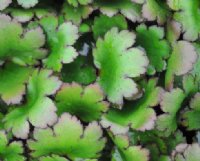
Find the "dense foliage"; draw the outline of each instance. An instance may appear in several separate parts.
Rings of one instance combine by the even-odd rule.
[[[136,161],[200,161],[200,35],[200,0],[0,0],[0,160],[5,161]]]

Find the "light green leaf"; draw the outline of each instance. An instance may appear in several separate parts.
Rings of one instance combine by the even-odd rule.
[[[27,67],[20,66],[12,63],[7,63],[4,68],[0,68],[0,93],[2,100],[8,104],[18,104],[21,102],[22,98],[25,93],[25,83],[27,83],[29,76],[30,75],[32,70],[31,68]]]
[[[22,156],[23,150],[23,146],[21,142],[20,141],[16,141],[10,142],[9,141],[7,138],[7,137],[4,131],[0,131],[0,160],[7,161],[25,161],[25,159],[23,155]]]
[[[58,113],[57,111],[58,115],[60,115],[65,112],[69,112],[69,113],[78,117],[82,120],[88,122],[99,119],[101,116],[101,114],[107,111],[109,105],[107,102],[103,101],[104,97],[104,96],[101,89],[100,88],[97,84],[92,84],[86,87],[85,88],[78,84],[74,83],[72,84],[64,84],[59,92],[57,93],[56,98]]]
[[[79,3],[81,5],[86,5],[92,2],[92,0],[67,0],[69,4],[75,7],[78,7]]]
[[[127,98],[131,97],[138,92],[136,83],[130,78],[138,77],[146,72],[146,68],[148,65],[148,60],[146,56],[143,51],[136,48],[131,48],[134,43],[135,35],[132,33],[126,30],[119,32],[117,28],[114,28],[107,32],[104,39],[97,39],[96,47],[93,51],[94,61],[95,65],[100,71],[99,79],[98,82],[108,97],[109,101],[116,104],[121,105],[123,104],[123,97]]]
[[[178,41],[177,40],[180,34],[180,27],[177,23],[173,22],[171,22],[170,24],[169,22],[167,33],[168,31],[168,40],[170,41],[172,48],[172,52],[168,61],[167,69],[165,77],[165,85],[167,89],[172,89],[173,87],[174,76],[180,76],[185,74],[189,72],[193,67],[197,59],[196,49],[192,43],[185,41],[182,40]]]
[[[45,17],[40,20],[40,23],[45,31],[47,35],[47,43],[50,49],[50,52],[48,58],[44,60],[44,63],[46,67],[52,69],[56,71],[60,71],[62,67],[62,63],[69,63],[73,61],[78,55],[74,47],[72,47],[78,38],[78,28],[70,22],[65,22],[60,25],[58,25],[58,20],[57,18],[53,16],[48,16],[50,17]]]
[[[56,155],[51,155],[53,156],[42,157],[38,160],[41,161],[70,161],[68,159],[61,157],[60,157]]]
[[[200,1],[198,0],[194,0],[190,1],[186,0],[179,0],[178,2],[173,2],[178,4],[175,4],[175,6],[172,6],[172,9],[179,9],[176,13],[175,11],[174,18],[175,20],[181,23],[183,31],[183,37],[184,39],[189,41],[193,41],[197,39],[200,33],[200,13],[199,9]]]
[[[18,23],[10,18],[9,16],[5,15],[1,14],[3,15],[0,15],[0,59],[1,61],[10,60],[16,63],[21,65],[25,65],[27,64],[32,65],[37,63],[39,59],[42,59],[46,54],[45,50],[40,49],[44,45],[45,41],[45,38],[42,29],[39,27],[27,31],[23,31],[22,26]]]
[[[141,25],[136,28],[136,45],[140,46],[144,48],[148,57],[150,61],[148,72],[149,74],[154,74],[155,70],[159,72],[163,71],[165,69],[166,65],[165,59],[166,59],[169,57],[170,47],[168,43],[164,38],[164,29],[160,27],[154,26],[152,26],[148,28],[144,25]],[[150,69],[154,71],[153,73],[150,73]]]
[[[93,9],[92,7],[88,6],[82,6],[80,5],[77,7],[70,6],[68,3],[64,3],[62,10],[62,14],[64,15],[64,19],[68,21],[72,21],[73,23],[77,25],[81,23],[83,19],[89,18],[87,17],[92,13]]]
[[[130,0],[115,0],[114,4],[113,1],[107,1],[97,0],[93,3],[99,8],[100,8],[100,11],[104,14],[110,17],[111,17],[118,13],[119,12],[124,15],[127,19],[131,20],[132,22],[141,21],[141,5],[138,4],[133,2]]]
[[[164,92],[161,99],[162,100],[160,104],[161,106],[162,111],[163,109],[164,114],[158,116],[158,119],[156,123],[157,125],[157,129],[164,132],[164,135],[168,136],[169,135],[174,132],[177,128],[177,114],[179,110],[181,107],[182,103],[185,98],[186,97],[184,92],[181,89],[177,88],[169,92]]]
[[[38,2],[38,0],[27,0],[29,1],[25,0],[17,0],[18,4],[25,8],[27,8],[34,7]]]
[[[18,4],[25,8],[27,8],[34,7],[38,2],[38,0],[17,0]],[[9,6],[13,1],[14,0],[0,0],[0,10],[3,10]]]
[[[28,83],[27,95],[26,97],[27,101],[25,104],[15,108],[5,116],[5,127],[8,131],[9,130],[11,129],[13,134],[17,137],[20,138],[25,139],[28,137],[29,131],[29,121],[33,126],[37,127],[44,128],[55,123],[57,119],[56,110],[56,108],[52,100],[46,96],[48,96],[53,94],[57,91],[61,84],[57,77],[51,76],[52,72],[48,70],[35,70],[32,75]]]
[[[112,136],[112,139],[115,144],[117,148],[114,153],[112,157],[112,161],[148,161],[149,159],[149,152],[148,150],[143,148],[140,146],[133,146],[129,145],[129,141],[127,136],[125,135],[115,135],[117,136]],[[115,154],[118,153],[118,155]]]
[[[94,122],[90,123],[84,130],[80,122],[77,118],[66,113],[62,115],[58,121],[58,123],[54,125],[53,130],[49,128],[45,129],[36,129],[34,133],[34,140],[29,140],[28,144],[31,150],[33,150],[32,155],[34,157],[44,156],[50,154],[55,154],[67,156],[73,160],[76,158],[84,158],[82,159],[91,158],[95,158],[99,157],[99,153],[103,148],[105,144],[105,138],[102,138],[102,131],[100,127],[97,123],[98,122]]]
[[[160,96],[161,90],[159,87],[156,87],[157,80],[156,79],[152,79],[146,84],[145,85],[145,91],[144,96],[134,102],[129,102],[125,104],[122,110],[114,109],[110,109],[101,122],[102,126],[106,128],[110,127],[108,128],[114,133],[121,133],[124,131],[120,130],[118,132],[118,126],[127,127],[129,127],[133,129],[143,131],[153,129],[156,118],[156,115],[153,109],[149,107],[156,106],[160,100]]]
[[[163,2],[165,1],[153,0],[145,0],[147,1],[143,4],[142,13],[143,17],[149,21],[153,21],[155,20],[160,24],[164,24],[166,22],[167,18],[170,14],[169,9],[168,11],[167,5]]]
[[[127,29],[127,24],[126,20],[123,16],[119,15],[113,16],[114,17],[109,17],[105,15],[101,15],[100,17],[96,17],[94,21],[94,24],[92,30],[93,28],[93,35],[96,40],[99,37],[103,37],[107,31],[108,31],[112,28],[114,27],[118,27],[120,30],[124,30]]]
[[[187,119],[185,120],[186,126],[187,126],[189,130],[195,130],[200,129],[200,93],[196,93],[194,97],[190,102],[190,110],[185,112],[183,116],[184,119]]]

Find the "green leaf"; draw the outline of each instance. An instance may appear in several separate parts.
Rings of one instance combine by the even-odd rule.
[[[82,21],[84,19],[88,18],[88,16],[92,13],[93,9],[92,7],[88,6],[82,6],[80,5],[77,7],[70,6],[68,3],[64,3],[62,10],[62,14],[64,15],[64,19],[68,21],[72,21],[74,24],[79,25]]]
[[[72,47],[78,38],[78,28],[70,22],[65,22],[60,25],[58,25],[58,20],[57,18],[53,16],[48,16],[50,17],[45,17],[41,19],[40,23],[45,31],[47,35],[47,43],[50,49],[50,52],[48,58],[44,60],[44,63],[46,67],[52,69],[56,71],[60,71],[62,67],[62,63],[69,63],[73,61],[78,55],[75,48],[73,47]]]
[[[78,7],[79,3],[81,5],[86,5],[92,2],[92,0],[67,0],[69,4],[75,7]]]
[[[117,148],[114,153],[112,157],[112,161],[148,161],[149,159],[149,152],[148,150],[143,148],[140,146],[133,146],[129,145],[129,140],[127,136],[125,135],[114,135],[116,136],[112,136],[112,139],[115,144]],[[118,153],[117,155],[115,154]]]
[[[6,135],[4,131],[0,131],[0,159],[6,161],[25,161],[25,159],[23,155],[22,156],[23,150],[23,146],[21,142],[19,141],[8,142],[10,141],[8,140]]]
[[[116,104],[121,105],[123,104],[123,97],[127,98],[131,97],[138,92],[136,84],[131,78],[137,77],[146,72],[146,68],[148,64],[148,60],[146,56],[143,51],[136,48],[130,48],[134,44],[135,34],[125,30],[119,32],[117,28],[113,28],[108,32],[107,32],[104,39],[97,39],[96,47],[93,51],[94,61],[95,65],[100,71],[99,79],[98,82],[108,97],[109,101]]]
[[[166,65],[165,59],[166,59],[169,57],[170,47],[168,43],[164,38],[164,29],[160,27],[154,26],[152,26],[148,28],[145,25],[141,25],[136,28],[136,45],[140,46],[144,48],[148,57],[150,61],[150,63],[148,69],[148,74],[154,74],[155,72],[155,70],[159,72],[163,71],[165,69]],[[153,73],[150,73],[150,70],[153,70]]]
[[[189,130],[195,130],[200,129],[200,93],[196,93],[194,97],[190,102],[190,110],[185,112],[183,116],[184,119],[186,119],[185,121],[187,126]]]
[[[28,67],[25,67],[21,66],[11,63],[7,63],[4,68],[0,68],[0,94],[3,101],[7,103],[5,104],[18,104],[21,102],[22,98],[25,93],[25,83],[27,83],[29,77],[32,71],[32,69]]]
[[[200,88],[200,69],[199,71],[200,67],[200,44],[199,43],[195,43],[193,44],[197,53],[198,57],[198,60],[197,58],[196,62],[193,67],[192,71],[190,72],[195,78],[198,83],[199,81],[198,85]]]
[[[172,154],[172,159],[175,161],[198,161],[200,157],[200,148],[199,144],[195,143],[194,143],[190,145],[188,144],[179,144],[176,148],[174,152]]]
[[[57,106],[58,112],[57,110],[58,115],[60,115],[65,112],[69,112],[70,114],[75,115],[81,119],[82,120],[88,122],[99,119],[101,116],[101,114],[107,111],[109,105],[107,102],[103,101],[104,97],[104,96],[100,88],[97,84],[92,84],[84,88],[78,84],[74,83],[72,84],[64,84],[59,92],[57,93],[56,98]]]
[[[146,84],[145,85],[145,91],[144,96],[134,102],[129,102],[125,104],[122,110],[114,109],[110,109],[101,122],[102,126],[106,128],[110,127],[108,128],[114,133],[119,133],[123,132],[122,130],[118,131],[118,126],[127,127],[129,127],[133,129],[143,131],[153,129],[156,118],[156,115],[153,109],[149,107],[155,106],[158,104],[160,96],[161,90],[159,87],[156,87],[157,80],[156,79],[152,79]]]
[[[88,55],[87,57],[83,56],[78,56],[73,62],[69,64],[65,64],[61,72],[62,76],[62,80],[69,83],[76,82],[82,84],[87,85],[95,81],[96,79],[96,71],[91,61],[93,61],[93,60],[88,58]]]
[[[99,152],[104,148],[105,142],[105,138],[102,138],[102,131],[100,127],[97,123],[98,122],[94,122],[90,123],[84,130],[80,122],[77,118],[66,113],[60,117],[60,118],[56,124],[54,125],[53,130],[49,128],[45,129],[36,129],[34,133],[34,140],[29,140],[28,144],[31,150],[33,150],[32,155],[34,157],[44,156],[50,154],[55,154],[67,156],[73,160],[76,158],[84,158],[82,159],[91,158],[96,158],[100,156]]]
[[[8,131],[9,130],[11,129],[13,134],[17,137],[20,138],[25,139],[28,137],[29,131],[29,122],[35,127],[45,128],[46,127],[55,123],[57,119],[56,110],[56,108],[52,100],[46,96],[48,96],[53,94],[57,91],[61,84],[57,77],[51,76],[52,72],[48,70],[35,70],[32,75],[28,83],[26,100],[27,98],[27,100],[25,104],[15,108],[5,116],[5,127]]]
[[[174,89],[169,92],[164,92],[161,99],[163,100],[160,102],[161,108],[164,113],[164,114],[158,116],[158,119],[156,123],[157,125],[157,129],[164,132],[164,135],[167,136],[174,132],[177,128],[177,114],[179,110],[181,107],[182,103],[185,98],[186,97],[184,92],[181,89],[178,88]]]
[[[168,11],[167,5],[163,2],[165,1],[153,0],[148,0],[143,4],[142,13],[143,17],[148,21],[152,21],[156,20],[159,24],[164,24],[166,22],[167,18],[170,14],[169,9]]]
[[[38,0],[17,0],[18,4],[22,6],[22,7],[28,9],[26,8],[34,7],[38,2]],[[13,0],[1,0],[0,3],[0,10],[4,10],[6,8],[11,4]]]
[[[133,2],[130,0],[116,0],[113,2],[114,1],[97,0],[93,3],[99,8],[100,8],[100,11],[104,14],[110,17],[114,16],[116,14],[119,12],[124,15],[127,19],[131,20],[132,22],[141,21],[141,5],[138,4]]]
[[[179,11],[175,12],[174,17],[175,20],[181,23],[183,31],[183,37],[184,39],[189,41],[193,41],[197,39],[199,34],[200,34],[200,13],[199,9],[200,1],[198,0],[186,1],[188,0],[180,0],[177,2],[174,3],[178,3],[174,5],[176,6],[172,6],[172,9],[179,9],[177,10]]]
[[[169,137],[164,137],[162,132],[161,132],[157,130],[149,130],[151,131],[141,132],[136,132],[134,131],[129,133],[130,139],[132,144],[136,145],[140,144],[140,145],[149,149],[151,161],[170,161],[168,155],[170,155],[176,146],[178,144],[187,142],[186,141],[184,137],[183,137],[181,132],[180,131],[176,131],[174,134],[167,136]]]
[[[27,8],[34,7],[38,2],[38,0],[27,0],[29,1],[25,0],[17,0],[18,4],[25,8]]]
[[[42,157],[38,160],[41,161],[70,161],[68,159],[61,157],[60,157],[56,155],[51,155],[53,156]]]
[[[96,40],[99,37],[103,37],[107,31],[108,31],[112,28],[114,27],[118,27],[121,30],[127,29],[127,24],[126,20],[123,16],[119,15],[113,16],[114,17],[110,17],[103,15],[99,16],[101,17],[96,17],[94,21],[94,24],[92,28],[93,30],[93,35]]]
[[[50,15],[54,15],[55,14],[55,10],[49,7],[44,8],[46,9],[42,8],[34,8],[23,10],[22,10],[18,8],[9,8],[4,11],[6,14],[10,14],[14,19],[21,23],[25,23],[31,21],[31,19],[35,18],[37,19],[41,19],[42,17]],[[31,23],[37,23],[36,21],[32,21]]]
[[[45,42],[45,38],[42,29],[39,27],[27,31],[23,31],[23,29],[21,25],[15,21],[10,18],[9,16],[5,15],[1,14],[3,15],[0,15],[0,59],[1,61],[10,60],[18,64],[22,65],[26,65],[26,64],[30,65],[37,64],[38,60],[43,58],[46,54],[45,50],[41,49]]]
[[[174,76],[180,76],[185,74],[189,72],[193,67],[197,59],[196,49],[195,48],[193,44],[189,42],[180,40],[181,41],[177,41],[178,37],[179,39],[180,31],[180,26],[177,24],[173,22],[171,22],[170,24],[169,22],[167,33],[168,31],[168,38],[171,44],[172,48],[172,52],[168,61],[167,69],[165,77],[165,85],[167,89],[172,89],[173,87]]]

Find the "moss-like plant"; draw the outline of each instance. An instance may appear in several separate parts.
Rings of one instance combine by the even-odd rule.
[[[200,161],[200,0],[0,0],[0,161],[134,161]]]

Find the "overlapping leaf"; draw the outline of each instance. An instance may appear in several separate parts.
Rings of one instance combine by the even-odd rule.
[[[96,47],[93,52],[94,58],[94,62],[96,66],[100,71],[99,79],[98,82],[108,97],[108,100],[114,103],[119,105],[123,104],[123,97],[127,98],[132,96],[138,92],[137,86],[135,82],[131,78],[137,77],[145,73],[148,63],[148,59],[143,51],[136,48],[131,48],[134,43],[135,35],[132,33],[126,30],[119,32],[117,28],[113,28],[107,32],[104,39],[99,38],[96,43]]]
[[[164,32],[163,28],[154,26],[152,26],[148,28],[144,25],[141,25],[136,28],[136,44],[144,48],[148,57],[150,61],[150,63],[148,69],[148,73],[151,74],[155,73],[155,71],[161,72],[161,71],[165,69],[166,65],[165,59],[168,58],[170,50],[170,48],[168,42],[164,39],[163,41],[164,36]]]
[[[78,84],[72,83],[74,84],[64,84],[59,92],[57,93],[56,98],[58,113],[60,115],[65,112],[68,112],[79,117],[82,120],[88,122],[99,119],[100,118],[102,113],[107,111],[109,103],[104,101],[103,102],[104,96],[100,88],[97,84],[92,84],[84,88]]]
[[[8,104],[17,104],[21,102],[22,98],[22,97],[25,93],[25,83],[27,83],[29,76],[31,73],[32,69],[27,67],[20,66],[12,63],[10,63],[5,65],[5,67],[0,69],[0,93],[2,100],[6,102]]]
[[[56,110],[56,108],[52,100],[46,96],[48,96],[53,94],[57,91],[61,84],[57,77],[51,76],[52,72],[48,70],[35,70],[32,75],[28,83],[27,95],[26,97],[27,101],[25,104],[21,105],[18,107],[14,107],[14,109],[5,116],[5,127],[8,131],[9,130],[11,129],[14,135],[19,138],[26,139],[28,136],[30,128],[29,121],[33,126],[37,127],[44,128],[55,123],[57,119]]]
[[[27,0],[29,1],[25,0],[17,0],[18,4],[25,8],[27,8],[34,7],[38,2],[38,0]],[[11,4],[13,0],[1,0],[0,3],[0,10],[4,10],[6,8]]]
[[[190,145],[186,144],[179,144],[176,148],[174,152],[172,153],[172,157],[173,161],[198,161],[200,157],[200,149],[199,144],[195,143]]]
[[[45,129],[35,129],[34,134],[34,140],[30,140],[28,144],[31,149],[33,150],[32,155],[34,157],[44,156],[50,154],[55,154],[63,156],[67,156],[73,160],[77,158],[87,159],[92,158],[96,158],[100,156],[100,151],[104,148],[105,142],[105,138],[102,138],[102,131],[100,127],[97,123],[98,122],[94,122],[90,123],[84,130],[80,122],[77,118],[66,113],[62,115],[58,121],[58,123],[54,126],[53,130],[49,128]]]
[[[18,64],[23,65],[32,65],[37,63],[39,59],[42,59],[46,54],[45,50],[41,49],[45,42],[45,37],[41,28],[39,27],[27,31],[23,31],[22,25],[18,23],[10,18],[9,16],[1,14],[0,17],[0,62],[4,62],[6,60],[10,60]]]
[[[23,155],[23,147],[22,142],[18,141],[9,142],[9,140],[8,140],[6,135],[4,131],[0,131],[0,160],[11,161],[25,161],[25,157]]]
[[[45,31],[47,35],[47,42],[50,49],[50,52],[48,58],[44,60],[44,63],[46,67],[52,69],[56,71],[60,71],[62,67],[62,63],[69,63],[73,61],[78,55],[75,48],[71,46],[76,42],[76,41],[78,38],[78,28],[70,22],[65,22],[58,26],[58,20],[56,17],[50,16],[42,19],[41,19],[40,23]]]
[[[119,12],[129,19],[130,20],[134,22],[139,21],[141,21],[141,5],[138,4],[133,2],[130,0],[115,0],[115,2],[102,0],[97,0],[94,2],[95,6],[99,7],[101,12],[106,15],[110,17],[111,17]]]
[[[104,127],[109,128],[110,128],[112,132],[117,133],[121,133],[126,132],[126,128],[129,127],[133,129],[142,131],[149,130],[153,128],[154,128],[154,124],[156,119],[156,115],[153,109],[149,107],[157,105],[160,100],[161,89],[158,87],[156,87],[156,79],[151,79],[145,86],[145,91],[144,96],[138,100],[134,102],[132,102],[125,104],[122,110],[114,109],[110,109],[101,122]]]

